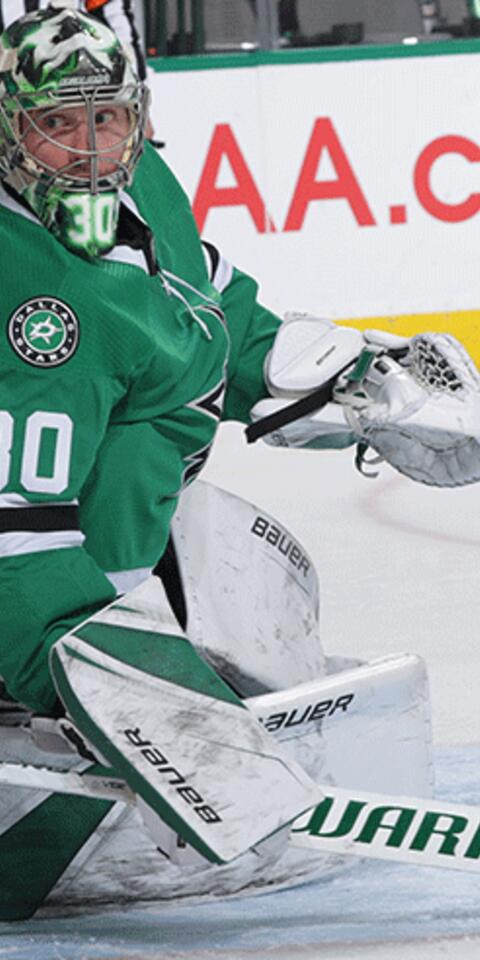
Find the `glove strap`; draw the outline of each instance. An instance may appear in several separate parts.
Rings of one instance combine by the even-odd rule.
[[[351,360],[333,377],[324,383],[321,387],[270,415],[250,424],[245,431],[247,442],[252,443],[264,436],[277,430],[313,412],[319,411],[331,400],[333,388],[340,374],[345,372],[351,365]]]

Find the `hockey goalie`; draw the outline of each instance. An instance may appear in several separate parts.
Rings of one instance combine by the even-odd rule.
[[[325,657],[320,639],[318,581],[309,556],[283,525],[264,511],[199,480],[184,493],[173,521],[171,542],[154,574],[62,638],[53,648],[51,667],[64,709],[56,719],[37,716],[6,700],[3,705],[1,837],[2,856],[13,858],[35,831],[36,849],[29,851],[28,884],[23,876],[2,898],[7,919],[31,914],[43,901],[61,910],[78,903],[135,901],[186,895],[218,895],[287,885],[344,868],[350,858],[289,847],[289,823],[301,810],[283,812],[291,776],[307,808],[320,803],[326,785],[403,796],[431,797],[432,775],[428,686],[423,662],[409,654],[368,663]],[[339,350],[339,369],[329,402],[322,410],[282,426],[281,443],[291,435],[296,446],[334,445],[352,432],[373,444],[378,458],[395,456],[395,467],[438,484],[471,481],[475,465],[453,449],[475,448],[470,418],[477,415],[478,377],[462,347],[451,338],[428,335],[404,341],[369,332],[359,350],[358,334],[312,318],[294,316],[282,326],[267,364],[272,393],[282,393],[280,410],[288,411],[315,386],[306,369],[303,392],[297,375],[290,389],[293,367]],[[226,837],[211,841],[207,830],[234,807],[240,791],[240,807]],[[253,412],[253,423],[269,430],[280,401],[263,400]],[[278,786],[282,823],[272,795],[267,796],[268,827],[258,823],[258,809],[265,815],[258,783]],[[163,808],[151,803],[151,788],[159,777]],[[236,711],[243,706],[254,729],[237,724]],[[243,766],[243,752],[256,757],[261,771]],[[390,446],[368,428],[380,422]],[[279,428],[266,436],[277,445]],[[356,347],[344,355],[347,336]],[[296,348],[312,336],[307,352]],[[397,429],[401,441],[390,442]]]
[[[0,739],[0,920],[26,919],[42,907],[237,891],[286,884],[338,868],[347,854],[394,830],[386,855],[401,844],[423,810],[368,800],[392,789],[397,796],[427,798],[431,793],[428,695],[424,666],[411,654],[366,665],[325,658],[320,640],[317,579],[310,558],[279,520],[198,480],[221,419],[250,423],[249,434],[283,446],[317,449],[355,445],[357,466],[384,460],[415,481],[440,486],[459,486],[480,479],[480,380],[472,360],[455,338],[426,333],[407,340],[376,331],[361,332],[297,313],[281,321],[257,302],[257,283],[226,262],[212,244],[200,242],[187,198],[167,165],[144,138],[149,98],[130,55],[102,21],[86,16],[69,0],[56,0],[12,23],[0,38],[0,218],[4,344],[0,353],[2,400],[0,415],[0,671],[3,687]],[[439,853],[448,857],[453,844],[472,866],[476,846],[464,815],[463,837],[452,843],[453,818]],[[358,790],[336,827],[326,825],[336,789]],[[345,835],[352,810],[366,821],[351,845]],[[340,856],[322,848],[320,835],[345,838]],[[426,811],[431,836],[442,813]]]

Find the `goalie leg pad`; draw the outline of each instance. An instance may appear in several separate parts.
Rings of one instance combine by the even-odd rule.
[[[143,800],[189,843],[211,862],[228,862],[292,820],[319,800],[322,792],[280,746],[276,745],[235,695],[193,649],[173,618],[161,582],[154,577],[58,641],[52,652],[51,669],[60,696],[78,728]]]

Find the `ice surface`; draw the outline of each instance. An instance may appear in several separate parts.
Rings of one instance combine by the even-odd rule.
[[[251,448],[241,445],[241,429],[228,425],[203,476],[257,503],[288,525],[310,553],[318,568],[322,593],[322,627],[327,653],[371,658],[401,651],[420,653],[426,660],[431,681],[438,795],[455,801],[480,804],[480,712],[478,708],[480,657],[478,637],[480,617],[480,489],[478,485],[460,490],[430,490],[401,477],[382,465],[378,480],[363,479],[353,469],[351,451],[324,453],[272,450],[261,444]],[[370,862],[355,866],[348,875],[272,894],[213,902],[166,903],[142,908],[0,926],[0,960],[219,960],[252,960],[259,956],[274,960],[473,960],[480,959],[480,883],[471,874]]]
[[[348,957],[413,960],[480,957],[480,885],[472,874],[371,862],[352,865],[352,872],[326,882],[317,881],[288,891],[210,902],[166,903],[154,906],[51,920],[45,919],[0,926],[0,957],[15,960],[125,960],[184,958],[191,960],[233,960],[261,955],[281,960]],[[478,777],[480,747],[444,747],[436,756],[439,796],[480,804],[480,785]],[[417,940],[416,953],[410,951],[409,942]]]

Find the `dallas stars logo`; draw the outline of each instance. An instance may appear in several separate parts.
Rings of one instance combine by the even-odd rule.
[[[71,358],[77,349],[79,338],[79,324],[76,316],[69,306],[56,298],[46,297],[38,297],[27,301],[17,308],[10,318],[8,326],[8,340],[15,351],[25,362],[38,367],[57,367]]]

